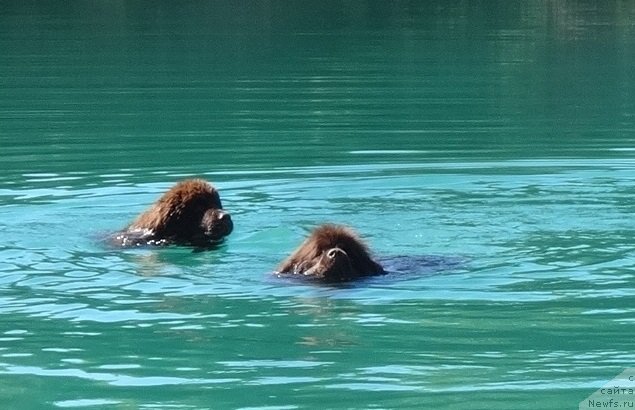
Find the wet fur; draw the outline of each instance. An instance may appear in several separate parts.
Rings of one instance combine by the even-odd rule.
[[[182,244],[205,247],[218,241],[230,234],[233,228],[233,224],[228,213],[222,210],[220,197],[216,189],[209,183],[201,179],[190,179],[179,182],[158,199],[148,210],[144,212],[115,238],[123,246]]]
[[[278,275],[291,275],[324,282],[341,282],[353,280],[357,278],[382,274],[386,273],[380,264],[373,260],[368,248],[355,232],[345,226],[326,224],[318,227],[311,234],[277,269]],[[329,250],[332,257],[329,257]]]

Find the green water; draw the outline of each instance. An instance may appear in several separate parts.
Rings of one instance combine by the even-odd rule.
[[[0,404],[7,409],[73,408],[140,409],[425,409],[578,409],[578,403],[626,368],[635,366],[635,221],[635,5],[631,2],[400,1],[100,2],[3,1],[0,10]],[[99,238],[124,226],[177,180],[194,175],[214,181],[236,226],[228,241],[213,252],[194,253],[181,248],[126,250],[107,248]],[[457,268],[377,278],[340,289],[284,282],[269,274],[313,226],[326,220],[355,226],[378,256],[426,256],[464,261]]]

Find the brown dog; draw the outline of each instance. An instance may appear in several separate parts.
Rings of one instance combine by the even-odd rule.
[[[148,210],[143,213],[122,232],[116,236],[116,242],[123,246],[156,245],[166,245],[170,244],[185,245],[205,248],[221,240],[233,231],[233,223],[229,214],[222,210],[222,204],[217,190],[209,183],[201,179],[190,179],[179,182],[158,199]]]
[[[282,276],[287,274],[312,279],[323,282],[341,282],[353,280],[361,277],[384,274],[386,273],[380,264],[373,260],[367,247],[357,235],[349,228],[338,225],[325,224],[317,227],[292,255],[287,258],[277,269],[277,273]]]

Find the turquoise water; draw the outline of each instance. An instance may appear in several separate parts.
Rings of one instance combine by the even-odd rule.
[[[635,221],[635,9],[631,2],[427,2],[329,1],[311,5],[298,2],[65,2],[7,1],[0,8],[0,320],[0,403],[11,409],[67,408],[290,409],[331,408],[570,409],[626,368],[635,366]],[[214,252],[193,253],[188,248],[112,250],[100,239],[124,226],[177,180],[196,175],[215,182],[236,226],[228,240]],[[314,225],[327,221],[355,226],[378,256],[432,256],[464,261],[454,269],[377,278],[340,289],[281,281],[270,274]]]

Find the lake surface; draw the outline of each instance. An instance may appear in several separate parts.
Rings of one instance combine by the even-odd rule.
[[[635,362],[635,10],[632,2],[445,2],[324,1],[315,4],[275,1],[227,2],[64,2],[4,1],[0,11],[0,397],[4,408],[204,409],[421,408],[456,409],[578,409],[578,403]],[[188,248],[114,249],[103,244],[102,237],[123,227],[177,181],[194,175],[214,182],[235,224],[235,231],[218,250],[194,253]],[[270,274],[316,224],[329,221],[352,225],[379,257],[412,256],[462,261],[458,266],[376,278],[341,288],[286,282]]]

